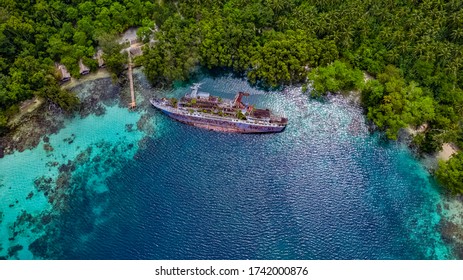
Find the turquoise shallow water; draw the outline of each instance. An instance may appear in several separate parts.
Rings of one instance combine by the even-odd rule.
[[[58,134],[50,135],[49,143],[54,151],[44,151],[42,142],[37,148],[0,159],[0,211],[2,215],[0,227],[0,256],[23,259],[40,258],[81,259],[443,259],[452,258],[449,248],[442,240],[438,226],[441,218],[436,209],[441,200],[437,186],[423,167],[403,145],[383,140],[378,134],[369,135],[360,109],[341,97],[331,97],[324,101],[311,100],[301,93],[299,88],[287,88],[279,92],[267,92],[251,87],[243,80],[226,76],[217,78],[202,77],[203,90],[230,99],[238,89],[251,92],[248,102],[286,114],[291,122],[283,133],[267,135],[245,135],[210,132],[175,122],[151,108],[131,112],[115,104],[105,105],[105,115],[70,119]],[[173,91],[150,90],[141,76],[139,91],[170,97],[179,97],[187,91],[187,86],[177,86]],[[90,86],[78,88],[82,97],[94,89]]]

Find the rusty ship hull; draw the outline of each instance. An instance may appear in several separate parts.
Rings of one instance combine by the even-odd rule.
[[[285,129],[286,125],[272,124],[254,122],[216,116],[212,116],[195,112],[193,113],[169,107],[163,104],[162,100],[151,99],[150,101],[153,106],[159,109],[168,116],[182,123],[205,129],[222,132],[239,133],[276,133],[281,132]]]
[[[164,113],[170,117],[180,122],[197,127],[210,130],[223,132],[238,133],[273,133],[282,132],[286,126],[270,125],[251,123],[244,122],[225,119],[216,118],[209,118],[205,116],[185,115],[166,111],[163,110]]]
[[[257,109],[240,101],[243,96],[249,96],[248,93],[239,92],[236,96],[234,100],[222,99],[205,92],[198,92],[200,84],[195,84],[191,87],[192,92],[186,95],[179,100],[163,98],[158,98],[150,99],[151,104],[168,116],[180,122],[197,127],[205,129],[223,132],[242,133],[274,133],[281,132],[285,129],[287,122],[286,118],[273,115],[269,109]]]

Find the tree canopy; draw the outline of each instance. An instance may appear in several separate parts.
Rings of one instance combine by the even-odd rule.
[[[463,153],[458,153],[452,157],[447,161],[439,161],[439,168],[436,173],[437,179],[451,191],[451,192],[456,193],[463,194]]]
[[[325,67],[318,67],[309,73],[308,78],[313,82],[313,86],[314,90],[317,94],[323,94],[326,92],[333,92],[346,91],[363,88],[363,72],[357,69],[353,69],[349,66],[342,62],[338,60],[331,64]]]
[[[65,109],[74,108],[77,100],[72,93],[61,90],[57,81],[59,75],[55,67],[55,62],[63,63],[73,76],[78,77],[79,73],[78,61],[82,59],[87,66],[93,67],[97,66],[92,58],[96,52],[96,48],[102,37],[107,37],[111,34],[116,35],[131,26],[139,26],[150,23],[143,19],[154,19],[158,4],[136,0],[100,0],[94,1],[72,0],[67,1],[57,0],[38,0],[34,1],[16,0],[3,0],[0,6],[0,132],[3,131],[9,117],[16,112],[18,103],[35,96],[41,96]],[[121,54],[114,48],[106,48],[107,54],[108,67],[116,73],[121,71]]]

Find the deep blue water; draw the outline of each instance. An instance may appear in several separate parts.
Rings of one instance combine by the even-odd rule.
[[[290,151],[284,152],[272,149],[272,145],[285,145],[277,135],[261,136],[219,135],[172,123],[168,141],[153,141],[140,156],[139,161],[107,182],[118,190],[109,200],[111,218],[99,227],[84,248],[79,248],[67,257],[73,258],[156,259],[353,259],[406,259],[425,258],[426,247],[434,245],[427,234],[422,239],[411,240],[414,228],[408,224],[411,216],[426,215],[427,196],[418,187],[426,184],[425,179],[409,174],[409,168],[417,168],[398,157],[387,153],[386,146],[372,152],[368,147],[354,147],[345,142],[330,152],[323,149],[329,143],[292,143]],[[80,229],[72,226],[68,229],[71,236],[80,234]],[[87,209],[80,209],[68,218],[73,219]],[[379,145],[374,137],[368,144]],[[397,171],[390,175],[391,168]]]
[[[91,159],[73,171],[74,188],[66,209],[60,212],[52,224],[54,231],[45,235],[48,241],[38,252],[49,258],[74,259],[439,259],[452,258],[438,231],[439,216],[436,207],[440,199],[438,189],[427,172],[403,145],[383,140],[378,133],[371,135],[367,132],[361,110],[341,97],[333,97],[321,102],[309,99],[296,88],[289,88],[279,92],[266,92],[249,87],[245,81],[228,77],[215,79],[205,78],[204,90],[230,99],[236,89],[243,89],[251,92],[250,102],[262,106],[268,106],[287,115],[290,123],[284,133],[264,135],[246,135],[211,132],[175,122],[153,109],[148,110],[156,131],[146,142],[146,147],[137,151],[134,157],[120,157],[121,152],[96,149],[95,143],[87,142],[93,149],[90,159],[99,156],[114,172],[102,177]],[[133,140],[110,141],[111,145],[120,150]],[[188,89],[180,87],[173,91],[160,93],[169,96],[180,96]],[[101,176],[103,187],[97,192],[92,181]],[[111,111],[102,118],[110,118]]]

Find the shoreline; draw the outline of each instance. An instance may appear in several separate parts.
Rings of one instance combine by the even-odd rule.
[[[7,155],[12,154],[16,151],[22,152],[25,150],[35,148],[43,137],[58,132],[63,126],[64,118],[69,115],[54,106],[45,106],[47,103],[45,99],[38,97],[33,98],[22,102],[20,106],[20,111],[8,121],[8,126],[10,130],[4,135],[0,137],[0,159]],[[86,83],[100,79],[110,78],[111,74],[106,69],[102,68],[78,79],[74,79],[61,85],[62,89],[70,90]]]
[[[61,86],[62,89],[65,89],[70,90],[75,87],[87,82],[96,80],[104,78],[110,78],[111,74],[107,69],[103,68],[99,68],[99,69],[84,76],[80,76],[82,77],[78,79],[73,78],[68,82],[63,83]]]
[[[399,134],[399,139],[396,141],[401,141],[407,144],[412,152],[417,156],[428,171],[432,174],[438,167],[439,161],[447,161],[455,154],[462,150],[453,143],[449,142],[443,143],[440,150],[431,154],[426,153],[422,154],[418,153],[412,142],[413,137],[420,133],[424,132],[428,129],[428,125],[426,123],[416,128],[409,126],[401,130],[401,134]]]

